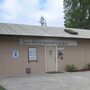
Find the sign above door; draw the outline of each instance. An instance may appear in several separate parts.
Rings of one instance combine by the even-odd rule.
[[[66,46],[77,46],[77,41],[73,40],[53,40],[43,39],[45,40],[39,39],[19,39],[19,44],[24,45],[53,45]]]

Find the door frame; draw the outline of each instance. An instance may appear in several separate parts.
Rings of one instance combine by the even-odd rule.
[[[47,68],[47,64],[46,55],[46,50],[48,46],[50,46],[48,47],[52,46],[50,47],[55,46],[56,50],[56,72],[58,72],[58,60],[57,49],[57,45],[49,45],[45,45],[45,72],[48,72]]]

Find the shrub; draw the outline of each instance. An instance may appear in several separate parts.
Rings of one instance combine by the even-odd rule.
[[[71,72],[75,72],[76,70],[76,68],[74,64],[70,64],[72,65],[67,65],[66,67],[66,71]]]
[[[90,70],[90,63],[87,64],[87,69]]]
[[[7,90],[2,86],[0,85],[0,90]]]

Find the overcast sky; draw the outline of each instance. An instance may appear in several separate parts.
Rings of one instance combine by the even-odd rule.
[[[64,23],[64,18],[63,20],[64,15],[63,10],[63,0],[0,0],[0,22],[3,23],[16,23],[35,25],[40,25],[39,21],[41,16],[45,17],[45,18],[47,22],[47,26],[54,26],[58,27],[57,26],[61,27],[65,26],[63,25]]]

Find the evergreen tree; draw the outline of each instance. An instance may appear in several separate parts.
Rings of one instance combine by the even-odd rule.
[[[64,11],[65,15],[64,19],[65,19],[64,23],[65,27],[72,28],[88,29],[90,29],[90,0],[64,0]]]

